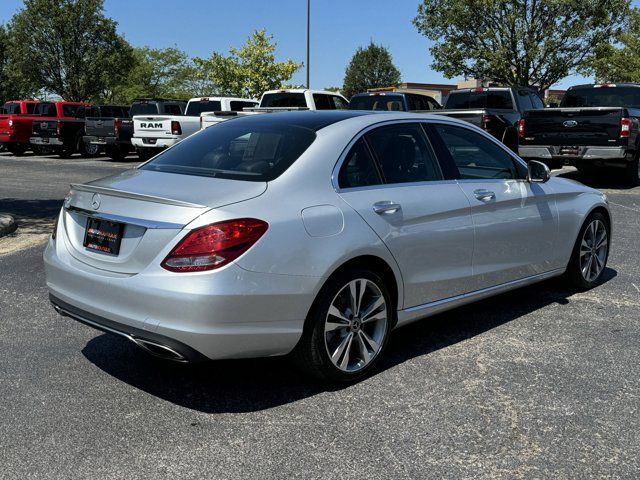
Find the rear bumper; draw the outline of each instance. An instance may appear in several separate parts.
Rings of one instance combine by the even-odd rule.
[[[282,355],[292,351],[301,336],[305,319],[316,293],[322,282],[322,278],[267,274],[247,271],[232,263],[216,271],[190,274],[179,274],[166,271],[158,265],[150,265],[140,273],[133,275],[118,274],[102,271],[79,261],[70,254],[63,233],[55,241],[50,240],[44,253],[46,281],[52,301],[66,314],[96,328],[136,339],[148,340],[168,347],[180,353],[187,359],[203,357],[210,359],[240,358]]]
[[[178,143],[183,139],[179,138],[163,138],[141,137],[132,137],[131,142],[135,148],[151,148],[164,149],[172,146]]]
[[[30,138],[30,142],[32,145],[55,146],[64,146],[64,142],[60,138],[54,137],[43,137],[33,136]]]
[[[115,137],[108,137],[88,136],[83,136],[83,142],[87,144],[102,145],[111,146],[109,145],[114,145],[118,143]]]
[[[537,146],[531,146],[521,145],[518,149],[519,156],[526,160],[551,160],[567,164],[578,165],[581,163],[590,163],[617,166],[625,166],[627,158],[627,147],[586,146],[579,146],[577,155],[568,155],[560,154],[560,147],[552,145],[548,146],[543,145]]]

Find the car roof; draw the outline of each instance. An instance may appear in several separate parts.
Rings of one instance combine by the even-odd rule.
[[[205,99],[212,101],[220,101],[224,99],[235,101],[248,101],[258,103],[258,101],[253,99],[247,98],[236,97],[224,96],[219,96],[213,95],[211,96],[194,97],[189,100],[189,102],[194,102],[201,101]]]
[[[306,110],[304,111],[291,111],[268,113],[238,117],[232,121],[247,123],[253,122],[258,123],[267,123],[274,126],[283,125],[293,125],[317,131],[332,124],[356,117],[373,114],[375,112],[366,111],[344,110]]]
[[[568,90],[582,89],[597,88],[601,88],[604,86],[605,88],[628,87],[640,87],[640,84],[636,83],[623,82],[617,83],[619,82],[613,82],[609,83],[589,84],[584,84],[576,85],[569,87]]]
[[[326,94],[342,96],[342,93],[325,90],[318,90],[302,88],[297,88],[295,89],[277,89],[266,91],[262,94],[285,93],[302,93],[309,92],[312,94]]]

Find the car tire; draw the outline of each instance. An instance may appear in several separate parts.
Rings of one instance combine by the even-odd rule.
[[[106,147],[105,152],[106,154],[111,160],[116,161],[122,161],[126,158],[126,153],[118,146],[108,146],[110,147]]]
[[[587,218],[579,231],[565,275],[571,286],[579,291],[587,290],[599,284],[607,263],[610,244],[610,227],[609,220],[602,212],[594,212]]]
[[[640,185],[640,154],[636,154],[633,160],[627,164],[624,173],[624,179],[627,184],[631,186],[636,186]]]
[[[80,154],[84,158],[95,158],[100,154],[101,148],[99,145],[88,144],[83,141],[82,137],[78,137],[76,149]]]
[[[394,318],[395,308],[387,288],[382,279],[374,272],[364,269],[348,269],[337,274],[329,279],[318,295],[308,315],[302,337],[293,353],[293,357],[298,366],[313,376],[324,381],[343,383],[356,381],[366,376],[375,368],[385,349]],[[353,297],[358,299],[354,309]]]
[[[7,150],[15,156],[22,156],[27,150],[27,146],[22,144],[13,144],[7,146]]]

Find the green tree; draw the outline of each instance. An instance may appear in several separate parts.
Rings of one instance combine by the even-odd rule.
[[[599,45],[609,43],[623,25],[630,10],[630,0],[596,0],[584,1],[562,0],[423,0],[413,21],[419,32],[436,43],[430,50],[433,57],[432,67],[449,78],[460,76],[491,80],[506,85],[535,85],[544,89],[582,67],[588,57]]]
[[[117,82],[129,70],[133,60],[131,47],[116,31],[116,22],[104,16],[103,0],[25,0],[23,8],[14,16],[9,24],[10,37],[8,47],[9,54],[15,66],[28,81],[39,86],[47,92],[54,93],[68,100],[82,101],[100,97],[111,87],[109,83]]]
[[[15,68],[14,62],[9,52],[10,34],[4,25],[0,25],[0,105],[9,100],[31,97],[38,91],[38,87],[30,82],[22,76],[20,71]]]
[[[283,62],[277,62],[275,58],[276,44],[273,40],[273,36],[267,34],[265,30],[255,30],[242,47],[238,48],[232,47],[228,57],[214,51],[209,59],[195,58],[194,62],[200,68],[209,72],[209,78],[218,88],[221,93],[248,98],[258,98],[264,91],[279,88],[285,82],[289,81],[293,75],[304,64],[288,59]]]
[[[393,63],[391,54],[384,46],[375,44],[371,42],[366,48],[359,47],[355,53],[346,69],[342,92],[345,97],[348,98],[357,93],[363,92],[371,88],[394,86],[402,81],[400,72]]]
[[[632,7],[628,20],[627,28],[620,30],[612,43],[603,43],[597,46],[593,54],[579,72],[585,75],[594,75],[597,82],[640,82],[640,11]]]

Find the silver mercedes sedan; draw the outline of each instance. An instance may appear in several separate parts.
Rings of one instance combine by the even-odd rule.
[[[551,178],[545,165],[533,161],[527,164],[487,133],[469,124],[445,117],[418,114],[345,111],[310,111],[256,115],[228,120],[196,134],[132,170],[86,184],[72,185],[44,255],[50,299],[58,312],[96,328],[125,337],[152,354],[181,362],[290,354],[308,372],[328,381],[354,381],[370,372],[381,357],[392,329],[457,306],[562,274],[571,287],[586,290],[599,282],[608,259],[612,220],[605,194],[567,179]]]

